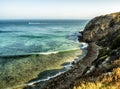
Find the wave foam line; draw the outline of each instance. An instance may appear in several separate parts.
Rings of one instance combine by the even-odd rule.
[[[72,51],[80,49],[81,48],[73,48],[75,49],[64,50],[51,52],[42,52],[38,53],[40,52],[36,53],[29,53],[32,54],[43,54],[43,55],[56,54],[62,52]]]
[[[46,81],[50,79],[58,76],[64,73],[65,72],[67,71],[62,71],[64,72],[60,72],[55,75],[51,76],[48,76],[47,78],[39,80],[25,84],[18,85],[10,88],[5,88],[7,89],[11,89],[23,87],[28,86],[32,86],[33,84]]]
[[[84,49],[88,47],[88,44],[83,42],[80,44],[84,45],[80,48]]]
[[[28,86],[32,86],[33,84],[46,81],[50,79],[58,76],[64,73],[65,72],[67,71],[62,71],[64,72],[60,72],[55,75],[47,77],[46,79],[38,80],[27,84]]]
[[[72,51],[80,49],[81,48],[73,48],[75,49],[64,50],[51,52],[36,52],[23,54],[17,55],[0,55],[0,58],[6,58],[13,57],[22,56],[20,57],[24,56],[28,56],[29,54],[29,56],[34,54],[35,55],[39,54],[38,55],[40,54],[45,55],[56,54],[62,52]]]
[[[48,76],[47,78],[40,80],[35,81],[27,84],[27,86],[32,86],[33,84],[46,81],[52,78],[54,78],[64,73],[69,70],[70,68],[71,70],[72,65],[73,67],[72,62],[74,61],[70,62],[70,64],[64,66],[64,69],[65,67],[66,71],[63,71],[56,74],[52,76]]]
[[[7,89],[11,89],[23,87],[27,86],[31,86],[35,84],[40,82],[44,82],[48,80],[56,77],[64,73],[70,69],[71,69],[72,65],[72,61],[70,64],[64,66],[64,69],[65,67],[66,71],[59,72],[56,74],[52,76],[48,76],[47,78],[39,80],[25,84],[18,85],[11,88],[5,88]]]

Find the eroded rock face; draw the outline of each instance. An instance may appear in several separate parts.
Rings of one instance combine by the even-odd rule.
[[[98,40],[103,38],[104,37],[109,33],[113,32],[117,30],[120,30],[120,12],[116,13],[114,13],[102,16],[97,17],[91,20],[86,26],[83,32],[81,33],[83,34],[82,41],[89,42],[98,41]]]

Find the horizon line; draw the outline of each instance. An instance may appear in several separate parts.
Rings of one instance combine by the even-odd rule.
[[[93,18],[87,19],[89,18],[84,19],[86,18],[82,19],[71,19],[73,18],[69,19],[71,18],[65,18],[61,19],[57,18],[59,19],[54,18],[52,19],[53,18],[45,19],[39,19],[41,18],[37,19],[23,19],[20,18],[16,19],[0,19],[1,20],[89,20]]]

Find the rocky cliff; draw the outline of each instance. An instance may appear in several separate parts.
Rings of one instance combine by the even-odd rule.
[[[86,26],[83,32],[82,33],[81,31],[82,35],[79,39],[81,42],[81,40],[89,43],[94,42],[100,47],[99,52],[99,54],[97,58],[94,62],[92,62],[91,66],[87,68],[82,76],[78,80],[75,84],[74,89],[93,89],[94,86],[94,89],[120,89],[120,12],[117,13],[114,13],[102,16],[97,17],[91,20]]]
[[[81,32],[82,36],[79,37],[79,41],[87,42],[89,44],[88,48],[88,52],[86,56],[87,57],[85,57],[77,63],[74,63],[73,68],[67,72],[47,81],[47,83],[43,86],[41,88],[44,89],[120,89],[120,12],[116,12],[118,13],[114,13],[97,17],[91,20],[86,26],[83,32]],[[25,87],[25,89],[40,89],[40,88],[40,84],[38,83],[32,86]]]
[[[107,37],[105,36],[109,33],[113,34],[112,33],[120,29],[120,12],[116,13],[114,13],[110,14],[97,17],[91,20],[86,26],[83,32],[82,31],[83,37],[83,39],[82,40],[86,42],[98,41],[99,40],[105,37]]]

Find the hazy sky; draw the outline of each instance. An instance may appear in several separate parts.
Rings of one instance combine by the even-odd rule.
[[[120,11],[120,0],[0,0],[0,19],[87,19],[92,18],[96,16],[108,13],[116,12]]]

